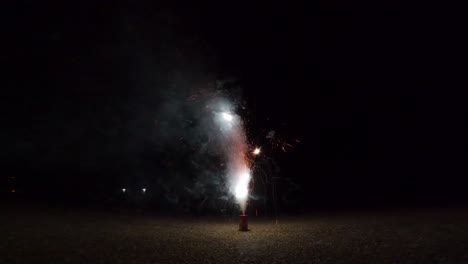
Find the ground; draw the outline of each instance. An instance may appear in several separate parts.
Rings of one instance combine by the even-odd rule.
[[[310,214],[306,216],[280,216],[276,225],[274,218],[250,217],[249,232],[238,232],[237,219],[218,217],[161,216],[150,214],[103,212],[98,210],[30,209],[0,206],[0,264],[29,263],[217,263],[421,263],[468,263],[468,214],[460,210],[391,211],[370,213]]]

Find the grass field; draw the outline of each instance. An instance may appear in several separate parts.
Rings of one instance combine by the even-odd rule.
[[[200,217],[167,217],[82,210],[44,209],[32,209],[0,206],[0,263],[10,264],[17,263],[220,263],[468,263],[468,214],[458,210],[438,210],[434,211],[370,213],[322,214],[288,217],[279,217],[279,223],[275,224],[275,220],[251,217],[249,225],[251,232],[238,232],[237,219]]]

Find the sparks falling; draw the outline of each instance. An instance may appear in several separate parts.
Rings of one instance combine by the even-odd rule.
[[[260,148],[257,147],[257,149],[256,147],[252,153],[254,155],[259,155],[261,151]]]

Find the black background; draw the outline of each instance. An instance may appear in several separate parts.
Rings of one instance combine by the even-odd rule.
[[[163,102],[167,83],[159,83],[149,77],[155,72],[162,73],[176,69],[186,71],[200,67],[221,77],[233,77],[239,80],[248,106],[248,127],[252,140],[263,141],[267,131],[274,130],[289,141],[300,140],[286,152],[268,149],[265,154],[275,158],[281,169],[281,176],[291,178],[300,187],[294,194],[294,208],[316,208],[458,204],[466,202],[466,106],[465,101],[466,39],[457,7],[443,7],[429,3],[400,3],[392,1],[378,4],[328,1],[305,3],[242,3],[238,1],[211,3],[173,4],[137,3],[63,3],[18,1],[5,10],[3,59],[5,67],[2,142],[3,173],[6,193],[12,188],[28,190],[38,196],[52,195],[58,200],[93,192],[108,196],[105,190],[120,189],[137,167],[148,174],[158,175],[151,164],[163,163],[161,154],[147,149],[148,143],[143,135],[151,123],[149,111]],[[174,48],[189,57],[175,60],[165,52]],[[9,179],[13,175],[17,177],[15,184]]]

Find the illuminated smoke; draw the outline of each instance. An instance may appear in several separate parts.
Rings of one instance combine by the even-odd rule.
[[[248,197],[248,188],[250,180],[250,176],[249,172],[246,172],[242,174],[237,181],[236,186],[235,184],[234,194],[237,200],[243,202],[241,201],[246,202],[246,201]]]
[[[230,113],[224,113],[226,112],[222,113],[222,116],[224,120],[228,122],[232,121],[233,117]]]

